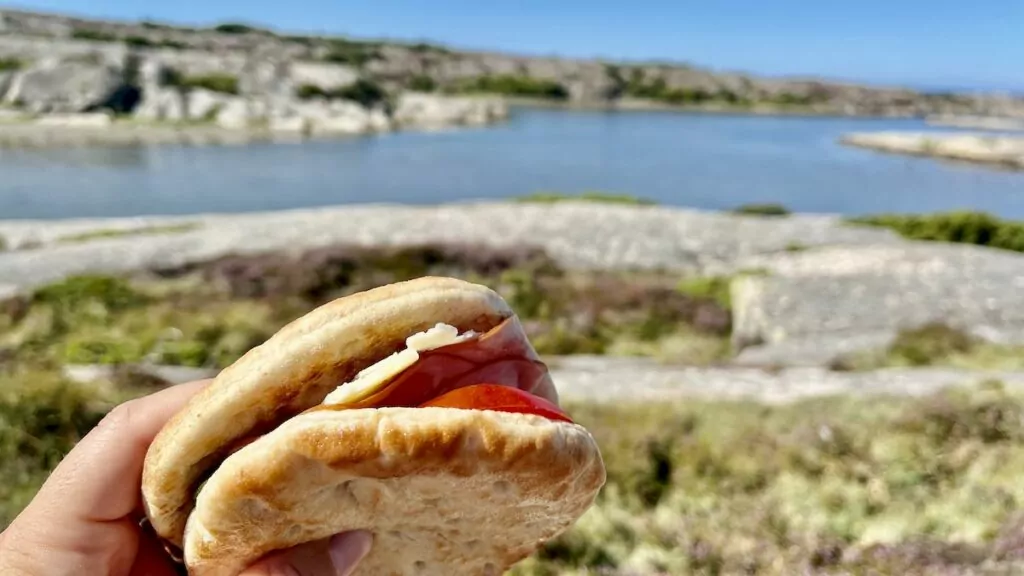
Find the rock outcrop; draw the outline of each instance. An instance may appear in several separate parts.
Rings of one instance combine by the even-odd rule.
[[[894,245],[829,247],[805,252],[753,257],[736,262],[735,266],[762,269],[765,273],[748,277],[733,283],[734,337],[737,344],[748,346],[740,355],[739,362],[763,365],[825,364],[850,351],[885,347],[898,331],[938,321],[993,342],[1024,344],[1024,256],[1018,253],[966,245],[914,242],[905,241]]]
[[[884,152],[930,157],[989,165],[994,165],[1024,171],[1024,136],[995,135],[990,133],[929,133],[879,132],[844,135],[840,140],[842,144]]]
[[[114,65],[82,61],[69,61],[55,62],[51,60],[16,75],[11,79],[2,100],[7,103],[21,105],[34,112],[78,112],[104,106],[124,84],[124,70]]]
[[[271,62],[256,56],[247,61],[231,61],[222,66],[192,66],[191,70],[206,70],[209,88],[183,81],[181,71],[159,54],[120,54],[122,61],[113,61],[114,56],[95,53],[90,56],[69,56],[67,60],[50,57],[21,70],[0,75],[0,95],[5,103],[29,114],[61,114],[50,126],[97,128],[94,120],[76,120],[70,115],[104,109],[131,113],[134,118],[147,121],[203,123],[229,130],[265,129],[274,132],[315,135],[363,134],[384,132],[399,128],[432,128],[456,125],[480,125],[505,119],[508,106],[499,98],[455,97],[432,94],[398,94],[390,106],[386,100],[362,104],[336,92],[359,83],[361,76],[354,68],[316,63]],[[217,70],[231,69],[235,64],[244,73],[234,90],[216,89]],[[134,91],[136,97],[126,111],[124,104],[128,91]],[[57,144],[61,139],[58,133],[49,133],[44,141]],[[296,87],[316,87],[313,94],[296,93]],[[104,140],[97,133],[89,141]]]
[[[422,128],[434,128],[464,125],[472,126],[489,124],[507,117],[507,108],[501,100],[490,98],[455,98],[441,99],[431,94],[406,93],[399,98],[393,115],[394,119],[399,125]]]

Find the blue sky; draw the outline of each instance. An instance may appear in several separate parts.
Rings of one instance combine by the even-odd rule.
[[[103,17],[162,19],[191,25],[227,21],[247,21],[295,32],[320,32],[361,36],[435,40],[456,47],[487,48],[534,54],[673,59],[724,69],[775,75],[819,75],[880,83],[941,87],[1024,90],[1024,0],[855,0],[715,0],[691,1],[525,0],[506,2],[482,0],[365,0],[359,3],[332,0],[80,0],[21,1],[19,7]]]

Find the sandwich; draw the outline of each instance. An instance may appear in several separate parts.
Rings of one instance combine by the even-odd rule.
[[[178,552],[191,575],[234,576],[266,554],[354,529],[372,532],[375,545],[355,574],[402,575],[500,574],[570,527],[584,514],[605,482],[605,468],[594,438],[563,410],[547,367],[537,356],[512,308],[492,289],[456,279],[428,277],[380,287],[332,301],[299,318],[224,370],[165,425],[146,454],[141,492],[147,521],[169,548]]]

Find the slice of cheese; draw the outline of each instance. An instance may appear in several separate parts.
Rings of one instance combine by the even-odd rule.
[[[475,337],[477,333],[469,331],[460,335],[455,327],[441,323],[427,330],[413,335],[406,339],[406,348],[374,364],[360,372],[353,381],[343,384],[325,397],[323,405],[338,405],[353,404],[376,393],[382,389],[392,380],[418,361],[420,352],[436,349],[463,341]]]

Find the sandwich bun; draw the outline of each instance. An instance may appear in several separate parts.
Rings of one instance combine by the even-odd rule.
[[[557,391],[511,309],[499,295],[486,287],[450,278],[423,278],[366,291],[333,301],[296,320],[226,369],[163,428],[146,455],[141,493],[148,520],[161,540],[182,552],[190,574],[232,576],[267,553],[355,529],[372,531],[376,544],[355,574],[499,574],[574,523],[589,508],[605,480],[605,468],[593,437],[559,410]]]

